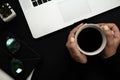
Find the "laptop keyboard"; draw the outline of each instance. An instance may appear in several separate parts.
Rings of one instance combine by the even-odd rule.
[[[31,0],[34,7],[35,7],[42,4],[47,2],[52,0]]]

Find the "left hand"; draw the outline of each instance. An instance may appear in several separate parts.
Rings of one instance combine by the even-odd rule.
[[[77,41],[75,39],[75,34],[80,27],[84,25],[85,24],[81,24],[79,25],[73,29],[70,33],[68,37],[68,42],[67,40],[66,46],[68,49],[72,58],[77,62],[84,63],[84,64],[87,63],[87,59],[86,55],[82,54],[78,48],[77,47]]]

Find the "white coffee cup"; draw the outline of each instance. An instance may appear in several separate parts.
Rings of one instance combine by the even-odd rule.
[[[75,35],[75,38],[77,42],[77,46],[81,53],[83,53],[83,54],[91,56],[96,55],[103,51],[103,50],[105,47],[107,42],[106,37],[102,29],[103,28],[101,28],[96,24],[86,24],[82,26],[78,29],[78,30]]]

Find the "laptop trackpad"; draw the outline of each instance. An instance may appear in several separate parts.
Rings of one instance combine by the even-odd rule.
[[[58,8],[59,8],[65,22],[67,22],[81,18],[86,18],[84,16],[89,13],[91,12],[89,5],[87,1],[88,0],[65,0],[63,1],[58,3]]]

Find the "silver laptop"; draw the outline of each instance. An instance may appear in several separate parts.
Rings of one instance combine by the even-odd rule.
[[[79,21],[85,19],[89,18],[104,12],[110,10],[119,6],[120,6],[120,0],[19,0],[19,2],[21,6],[26,19],[31,32],[33,37],[35,38],[39,38],[46,35],[58,30],[59,30],[73,24],[74,23]]]

